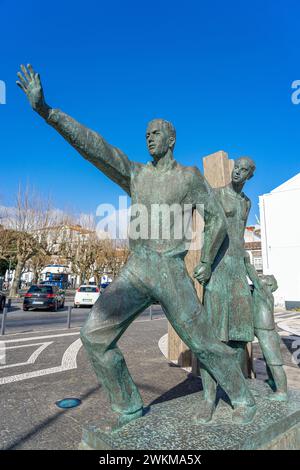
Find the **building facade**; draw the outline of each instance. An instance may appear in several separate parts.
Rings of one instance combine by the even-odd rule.
[[[264,274],[272,274],[276,277],[278,284],[278,289],[274,294],[276,304],[289,309],[300,307],[300,223],[299,219],[300,207],[300,173],[292,178],[270,192],[259,197],[260,216],[262,244],[263,268]]]
[[[245,236],[244,234],[245,244],[245,248],[248,253],[250,257],[250,261],[254,266],[259,275],[263,273],[262,249],[261,248],[261,232],[260,225],[253,225],[251,226],[247,226],[245,230]]]

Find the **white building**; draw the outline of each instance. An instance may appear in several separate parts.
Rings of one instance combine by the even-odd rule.
[[[279,288],[274,294],[276,304],[284,306],[288,308],[300,307],[300,173],[295,176],[269,193],[259,197],[261,231],[262,245],[263,267],[264,274],[274,274],[277,280]]]
[[[261,232],[260,225],[253,225],[251,226],[247,226],[245,230],[244,238],[245,242],[245,248],[249,255],[251,264],[253,264],[258,273],[258,274],[262,274],[263,270],[262,258],[261,245]]]

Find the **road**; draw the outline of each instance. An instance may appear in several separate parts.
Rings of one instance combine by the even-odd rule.
[[[32,332],[38,330],[44,330],[48,328],[54,329],[61,328],[65,328],[67,324],[68,306],[73,306],[73,302],[69,301],[65,301],[65,307],[56,312],[53,312],[45,310],[32,310],[25,312],[22,309],[22,302],[13,303],[11,308],[7,315],[5,331],[6,334],[17,333],[23,333]],[[71,327],[79,327],[83,325],[90,311],[90,308],[87,307],[83,308],[72,308],[71,323]],[[159,305],[152,305],[152,311],[153,319],[164,315]],[[141,314],[139,318],[146,318],[150,317],[150,307]],[[0,313],[0,323],[2,320],[2,316]]]
[[[80,328],[74,326],[70,329],[60,328],[52,331],[46,328],[32,332],[8,334],[1,338],[6,350],[6,357],[0,365],[1,424],[0,429],[0,449],[76,449],[81,439],[82,426],[88,422],[95,422],[99,417],[108,419],[111,415],[110,406],[104,391],[98,382],[92,367],[82,346],[79,334]],[[124,353],[126,361],[146,405],[184,395],[199,390],[200,386],[199,380],[192,377],[187,380],[187,373],[166,361],[158,346],[159,339],[167,333],[167,320],[163,317],[150,320],[148,316],[144,315],[133,322],[120,340],[120,347]],[[57,401],[70,396],[81,399],[81,405],[77,408],[64,410],[57,407]]]

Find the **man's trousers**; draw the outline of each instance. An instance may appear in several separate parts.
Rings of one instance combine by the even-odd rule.
[[[204,309],[197,296],[193,282],[188,274],[182,257],[172,257],[145,249],[132,253],[128,261],[115,281],[104,290],[93,307],[87,320],[81,331],[81,338],[99,381],[108,393],[112,408],[115,412],[129,414],[134,413],[142,408],[143,404],[139,392],[130,375],[122,353],[117,345],[118,340],[136,317],[155,301],[159,301],[169,321],[177,333],[188,347],[196,354],[203,368],[209,372],[227,393],[233,405],[242,404],[254,405],[254,400],[247,386],[234,352],[215,337],[210,324],[205,320]]]

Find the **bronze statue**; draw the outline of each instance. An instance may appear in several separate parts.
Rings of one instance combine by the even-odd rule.
[[[235,161],[230,184],[221,188],[216,188],[214,192],[222,207],[226,218],[227,234],[213,264],[211,277],[204,290],[204,303],[206,315],[217,337],[238,352],[239,360],[242,370],[246,361],[246,344],[254,339],[253,310],[251,291],[248,281],[245,260],[247,256],[244,246],[244,234],[251,203],[249,199],[242,191],[246,181],[252,177],[255,170],[255,163],[249,157],[241,157]],[[210,421],[214,410],[216,395],[216,382],[207,371],[201,369],[201,374],[206,404],[206,414],[201,417],[201,421]]]
[[[235,360],[235,353],[215,337],[198,298],[193,284],[185,268],[184,259],[187,249],[185,237],[165,239],[160,236],[155,239],[130,239],[131,256],[119,275],[98,299],[81,331],[81,337],[98,379],[106,390],[116,416],[112,423],[108,423],[106,429],[112,431],[143,414],[143,404],[140,394],[129,373],[122,353],[117,345],[119,339],[134,319],[155,300],[160,302],[169,320],[178,334],[196,355],[203,365],[227,393],[233,406],[233,422],[246,423],[252,421],[256,408],[254,399]],[[103,137],[83,126],[66,114],[46,104],[40,78],[31,67],[21,66],[23,74],[18,73],[19,80],[18,84],[27,96],[32,107],[84,157],[125,190],[132,199],[132,203],[143,205],[150,214],[153,204],[179,205],[183,213],[185,204],[191,204],[194,210],[198,204],[204,204],[205,236],[201,262],[194,272],[199,281],[204,282],[209,278],[213,261],[226,233],[224,215],[209,186],[197,168],[181,166],[173,157],[176,135],[172,124],[160,118],[149,123],[146,135],[148,150],[153,160],[146,165],[130,161],[124,152],[106,142]],[[161,219],[149,220],[157,229]]]
[[[287,380],[285,372],[283,368],[283,361],[280,349],[280,337],[276,331],[274,319],[274,300],[273,293],[278,287],[276,279],[273,275],[264,275],[259,277],[254,267],[250,263],[250,259],[248,259],[246,264],[248,274],[254,286],[253,297],[254,327],[254,333],[258,340],[266,363],[269,380],[270,386],[276,390],[267,397],[272,400],[287,401]]]

